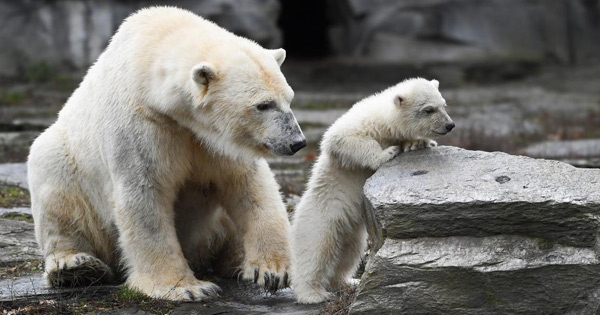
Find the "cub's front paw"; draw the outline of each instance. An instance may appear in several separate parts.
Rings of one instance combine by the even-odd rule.
[[[213,297],[218,296],[221,289],[213,283],[199,280],[192,276],[188,276],[181,279],[161,279],[160,275],[157,279],[152,279],[145,277],[136,277],[132,275],[127,282],[128,286],[141,292],[153,298],[175,301],[203,301]]]
[[[422,149],[427,148],[435,147],[437,146],[437,142],[433,140],[429,139],[420,139],[416,140],[412,140],[404,141],[402,145],[402,151],[405,152],[413,151]]]
[[[251,281],[265,288],[265,290],[274,293],[279,289],[285,288],[289,286],[290,279],[288,274],[289,262],[290,261],[288,257],[273,257],[269,259],[264,258],[260,259],[246,259],[243,269],[242,274],[243,279]]]
[[[398,146],[390,146],[381,152],[377,160],[376,165],[372,165],[375,170],[377,169],[383,164],[391,160],[397,156],[403,150]]]

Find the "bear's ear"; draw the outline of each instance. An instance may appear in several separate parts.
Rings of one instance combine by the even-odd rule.
[[[206,85],[211,81],[215,79],[217,75],[214,66],[208,63],[199,63],[192,68],[191,72],[191,76],[192,80],[199,84]]]
[[[284,61],[286,57],[286,52],[284,49],[280,48],[281,49],[277,49],[269,50],[271,54],[272,54],[279,66],[281,66]]]
[[[400,95],[398,95],[394,97],[394,104],[397,106],[401,106],[405,104],[406,102],[404,97]]]
[[[431,80],[431,82],[435,87],[439,89],[439,81],[438,81],[434,79],[435,80]]]

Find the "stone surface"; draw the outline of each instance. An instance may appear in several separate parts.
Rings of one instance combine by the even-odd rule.
[[[10,214],[21,214],[29,216],[32,216],[31,208],[28,208],[18,207],[16,208],[0,208],[0,218]]]
[[[475,237],[422,238],[407,240],[386,240],[383,247],[368,261],[357,298],[351,309],[351,314],[587,314],[596,314],[600,305],[600,267],[596,251],[590,248],[579,248],[556,245],[552,246],[535,239],[518,236],[490,236],[481,238]]]
[[[365,184],[364,193],[374,208],[376,216],[389,238],[435,237],[465,235],[470,236],[484,236],[502,234],[524,235],[543,238],[553,242],[578,246],[590,247],[596,245],[596,237],[600,223],[597,219],[600,215],[600,170],[578,169],[565,163],[514,156],[499,152],[489,153],[442,146],[429,150],[416,151],[401,155],[378,170]]]
[[[38,250],[38,246],[35,240],[34,229],[33,224],[19,221],[0,219],[0,266],[4,266],[33,259],[40,259],[41,257]]]
[[[215,281],[223,291],[219,298],[199,303],[181,303],[169,314],[279,314],[302,315],[318,314],[323,305],[301,305],[296,303],[290,288],[280,291],[275,295],[266,294],[263,290],[252,284],[229,279]],[[0,280],[0,302],[9,305],[14,301],[30,300],[36,304],[42,299],[54,299],[65,302],[74,297],[82,301],[106,300],[106,296],[120,290],[120,286],[94,286],[78,288],[52,289],[47,287],[41,273],[36,273],[15,279]],[[118,309],[102,312],[106,314],[149,314],[135,306],[127,309]]]
[[[0,76],[26,75],[32,77],[49,67],[62,70],[77,69],[85,69],[93,63],[108,43],[109,39],[126,17],[140,8],[158,4],[152,1],[139,0],[133,1],[122,1],[118,0],[102,1],[81,0],[77,1],[64,0],[48,1],[21,1],[1,0],[0,5],[0,19],[3,23],[0,33],[0,40],[5,48],[0,51]],[[280,7],[278,0],[254,0],[238,2],[231,0],[209,0],[205,1],[178,0],[170,1],[169,5],[184,8],[203,16],[230,30],[235,33],[252,39],[269,48],[276,48],[282,44],[281,32],[276,25]]]
[[[27,168],[26,163],[9,163],[5,164],[0,164],[0,181],[7,184],[17,186],[28,190],[27,173]]]
[[[584,139],[580,140],[548,141],[539,143],[529,146],[522,150],[523,155],[539,158],[544,158],[560,160],[579,167],[587,167],[600,168],[600,139]]]
[[[23,161],[27,158],[31,144],[39,134],[39,131],[22,131],[18,132],[0,132],[0,163]]]
[[[404,153],[380,168],[365,184],[365,216],[374,245],[359,287],[359,294],[351,309],[351,314],[597,314],[600,308],[600,246],[598,235],[600,222],[600,170],[579,169],[565,163],[494,152],[470,151],[454,147],[441,147]]]
[[[337,1],[329,10],[335,21],[329,30],[332,49],[341,55],[361,57],[380,62],[444,62],[449,61],[472,62],[493,58],[535,60],[558,60],[564,63],[584,62],[598,59],[597,55],[600,50],[600,44],[595,39],[600,35],[600,26],[597,22],[600,11],[600,6],[596,1],[574,0],[531,1],[513,0],[453,0],[407,1],[382,0],[365,2],[356,0]]]

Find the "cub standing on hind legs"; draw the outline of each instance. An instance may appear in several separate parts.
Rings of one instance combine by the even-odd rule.
[[[321,154],[313,168],[308,187],[295,211],[292,226],[292,263],[291,270],[292,284],[299,303],[317,303],[328,299],[332,291],[336,291],[346,284],[356,269],[366,247],[367,233],[361,209],[363,184],[383,164],[392,159],[401,152],[433,147],[438,144],[430,138],[449,133],[456,126],[445,110],[446,103],[438,90],[439,84],[436,80],[430,81],[420,78],[406,80],[377,94],[364,99],[356,104],[327,130],[321,144]]]

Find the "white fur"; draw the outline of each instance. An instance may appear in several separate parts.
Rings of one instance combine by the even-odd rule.
[[[176,300],[203,299],[218,289],[214,284],[196,279],[188,264],[200,266],[215,260],[217,269],[230,276],[237,270],[242,270],[244,279],[253,280],[255,270],[259,271],[258,283],[274,290],[287,285],[282,279],[277,286],[268,277],[284,279],[290,262],[289,222],[275,179],[263,157],[270,150],[289,155],[289,144],[304,139],[289,107],[293,94],[278,66],[286,56],[284,50],[265,50],[254,42],[234,35],[212,23],[182,9],[161,7],[140,10],[123,23],[107,48],[62,109],[56,122],[32,144],[28,165],[36,236],[46,260],[46,273],[59,285],[69,270],[99,270],[107,274],[118,270],[121,264],[126,270],[127,284],[151,296]],[[266,101],[277,103],[277,109],[267,113],[259,112],[255,105]]]
[[[357,267],[366,247],[367,235],[362,213],[362,191],[365,180],[384,163],[390,160],[402,151],[408,151],[437,145],[430,137],[446,132],[446,125],[453,122],[443,108],[447,105],[438,90],[438,81],[428,81],[420,78],[407,80],[359,102],[333,124],[324,135],[321,145],[321,153],[313,168],[307,189],[295,211],[292,227],[292,284],[299,303],[317,303],[328,299],[333,291],[341,289],[350,279]],[[428,114],[423,111],[432,109],[434,113]]]

